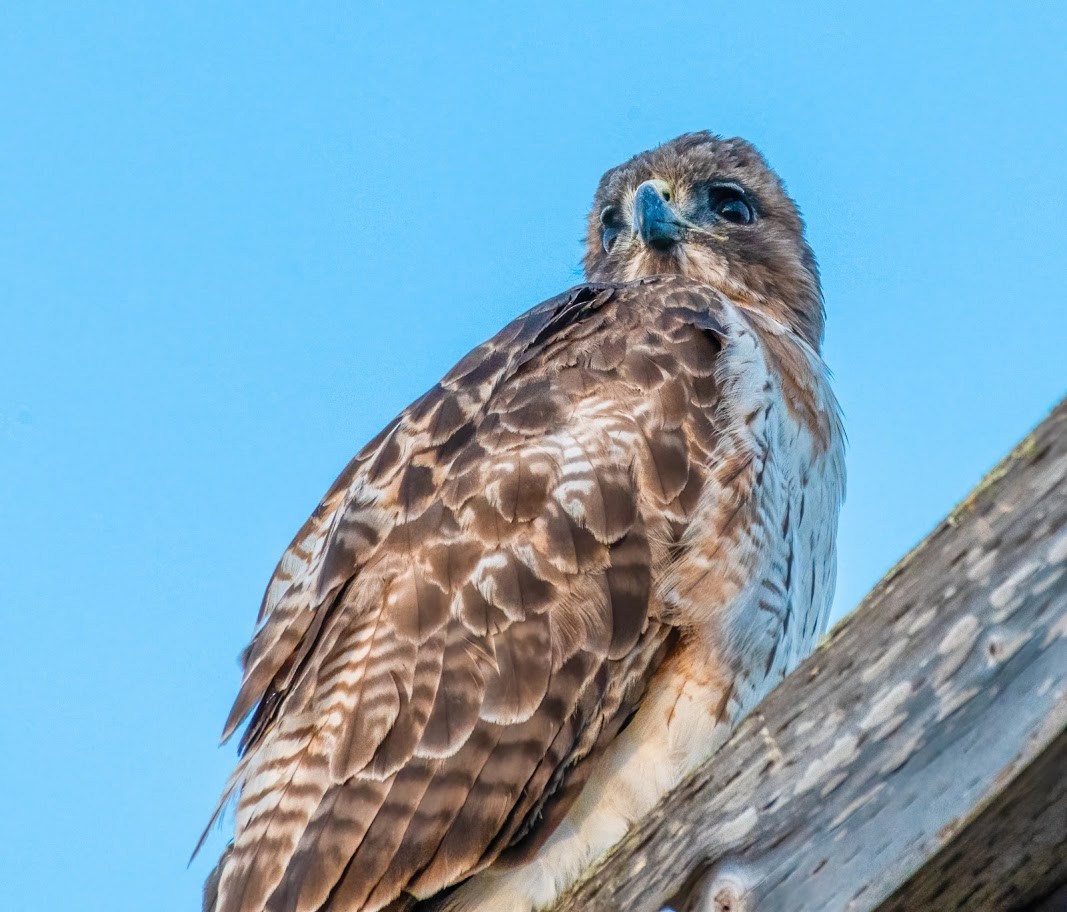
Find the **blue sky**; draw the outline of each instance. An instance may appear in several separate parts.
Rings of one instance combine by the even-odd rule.
[[[577,281],[583,217],[600,173],[633,153],[693,128],[747,136],[763,149],[802,206],[822,268],[829,312],[827,352],[850,430],[849,496],[841,527],[840,616],[1064,393],[1067,120],[1063,116],[1067,20],[1055,4],[558,3],[505,10],[505,5],[317,4],[297,14],[286,4],[34,4],[6,9],[0,40],[0,414],[1,728],[0,875],[6,907],[121,912],[197,909],[200,884],[223,840],[217,836],[188,871],[184,863],[233,760],[233,748],[215,749],[263,587],[279,553],[350,455],[465,352],[521,311]]]

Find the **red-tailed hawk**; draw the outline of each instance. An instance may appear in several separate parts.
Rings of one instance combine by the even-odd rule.
[[[235,836],[204,891],[211,912],[372,912],[380,909],[523,912],[546,906],[681,778],[712,753],[747,711],[811,649],[826,623],[835,578],[835,535],[844,482],[841,425],[820,353],[824,312],[817,271],[797,209],[757,150],[742,141],[702,133],[682,136],[605,174],[589,218],[586,283],[535,307],[471,353],[356,455],[284,554],[266,592],[225,737],[252,714],[227,794],[237,796]]]

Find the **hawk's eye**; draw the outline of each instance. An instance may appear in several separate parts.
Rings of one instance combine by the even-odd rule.
[[[732,184],[717,184],[712,186],[709,192],[709,201],[712,211],[718,216],[734,224],[745,225],[751,224],[755,219],[755,211],[741,188]]]
[[[605,252],[610,252],[623,227],[622,220],[617,207],[609,205],[601,211],[600,217],[602,229],[602,242]]]

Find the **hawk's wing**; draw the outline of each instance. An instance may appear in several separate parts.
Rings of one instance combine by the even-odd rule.
[[[284,555],[269,585],[226,736],[254,709],[230,791],[239,791],[235,838],[208,899],[217,912],[311,912],[322,908],[378,910],[406,890],[422,897],[460,881],[502,855],[536,848],[558,822],[588,774],[589,762],[632,716],[673,635],[649,589],[697,499],[714,439],[715,365],[720,343],[714,291],[662,277],[626,286],[585,285],[535,308],[463,359],[442,381],[400,416],[348,466]]]

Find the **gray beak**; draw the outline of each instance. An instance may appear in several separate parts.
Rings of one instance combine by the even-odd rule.
[[[669,190],[663,181],[649,180],[641,184],[637,189],[634,201],[634,229],[645,245],[661,252],[669,251],[684,235],[685,225],[665,197],[669,195]]]

